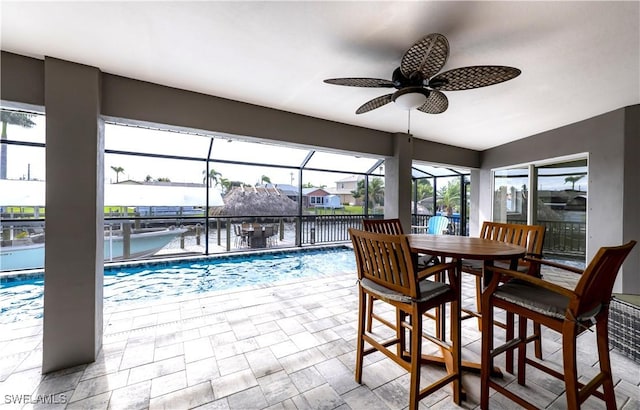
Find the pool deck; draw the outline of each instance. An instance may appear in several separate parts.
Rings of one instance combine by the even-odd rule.
[[[204,294],[196,298],[151,303],[105,312],[103,348],[95,362],[44,375],[40,371],[42,359],[42,320],[2,327],[0,335],[0,409],[29,408],[160,409],[404,409],[408,403],[408,373],[379,353],[366,357],[362,386],[354,381],[357,293],[355,273],[329,275]],[[618,409],[640,409],[640,370],[638,365],[613,349],[611,356]],[[528,387],[515,387],[519,393],[543,408],[566,409],[562,383],[528,368]],[[586,332],[579,339],[579,369],[584,374],[593,375],[597,366],[594,333]],[[478,361],[480,349],[480,337],[475,320],[465,320],[463,324],[463,357]],[[456,409],[447,387],[420,401],[421,408]],[[558,335],[550,331],[543,333],[545,360],[560,364],[561,356]],[[479,376],[465,373],[464,379],[469,395],[461,408],[478,409]],[[7,403],[7,395],[28,395],[34,400],[40,395],[59,404],[25,406]],[[463,304],[471,303],[474,290],[471,275],[465,275]],[[492,396],[491,408],[508,409],[516,407],[502,396]],[[426,382],[443,370],[425,366],[422,374]],[[598,399],[590,398],[582,408],[599,409],[604,406]],[[507,374],[504,381],[516,386],[514,376]],[[393,312],[380,302],[376,311]],[[378,326],[375,332],[386,332],[387,328]]]

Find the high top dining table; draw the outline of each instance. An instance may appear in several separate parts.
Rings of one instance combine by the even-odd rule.
[[[491,266],[495,260],[510,260],[512,269],[516,268],[518,259],[525,255],[525,248],[507,243],[482,238],[448,235],[408,234],[408,238],[411,249],[415,254],[422,253],[436,256],[441,259],[450,258],[456,261],[456,272],[457,286],[459,298],[458,309],[461,305],[461,267],[462,259],[471,259],[484,261],[485,266]],[[445,354],[446,350],[443,350],[443,357],[423,355],[423,362],[445,365],[449,371],[452,362],[452,357]],[[462,360],[462,369],[479,372],[481,364]],[[445,332],[445,317],[444,313],[440,317],[440,331]],[[461,334],[461,323],[452,324],[458,328],[458,334]],[[493,372],[496,376],[501,376],[501,372],[495,368]]]

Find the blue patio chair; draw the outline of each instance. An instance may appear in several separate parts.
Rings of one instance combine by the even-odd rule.
[[[436,215],[431,217],[430,217],[428,221],[426,233],[429,234],[435,234],[439,235],[448,233],[449,222],[450,224],[449,218],[444,216]]]

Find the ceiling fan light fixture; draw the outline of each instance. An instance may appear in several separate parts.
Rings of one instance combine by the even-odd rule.
[[[429,94],[428,90],[421,87],[406,87],[394,93],[393,97],[393,101],[402,109],[407,111],[413,109],[417,108],[423,105],[426,101]]]

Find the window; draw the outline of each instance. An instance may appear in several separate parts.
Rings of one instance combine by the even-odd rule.
[[[572,161],[547,164],[536,167],[538,200],[537,205],[537,223],[546,226],[546,234],[544,251],[547,256],[552,257],[557,256],[566,259],[580,259],[584,260],[586,247],[586,219],[587,209],[588,177],[587,159],[579,159]]]
[[[527,223],[527,202],[529,187],[529,171],[527,167],[520,167],[516,168],[506,169],[494,172],[494,182],[493,221],[499,222],[520,223]]]
[[[588,183],[588,165],[586,155],[567,159],[554,159],[530,165],[498,170],[494,170],[494,179],[493,220],[500,222],[538,224],[546,227],[543,251],[545,256],[558,259],[585,261],[586,255]],[[527,213],[530,208],[532,214]]]
[[[9,270],[39,268],[44,267],[45,199],[45,159],[45,115],[3,109],[1,113],[3,125],[6,127],[0,145],[0,245],[3,255],[0,259],[0,270]],[[11,252],[4,253],[5,249],[10,249]]]

